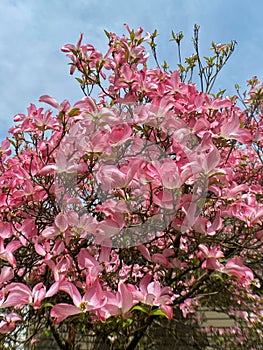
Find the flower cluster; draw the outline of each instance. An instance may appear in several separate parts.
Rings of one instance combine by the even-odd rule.
[[[260,87],[252,85],[247,110],[243,111],[237,106],[236,97],[214,97],[199,91],[194,84],[181,82],[179,71],[170,72],[160,68],[151,69],[146,65],[149,55],[143,45],[151,36],[140,28],[135,32],[127,26],[128,36],[119,37],[115,34],[106,32],[109,42],[109,48],[105,56],[89,44],[82,44],[82,34],[76,45],[69,44],[61,48],[71,60],[70,73],[80,72],[78,80],[86,96],[72,106],[67,100],[60,103],[45,94],[39,101],[48,104],[53,108],[46,111],[31,104],[26,114],[17,114],[14,119],[15,124],[10,130],[11,136],[2,142],[0,149],[0,255],[2,263],[0,274],[0,308],[8,311],[0,323],[0,333],[14,332],[16,324],[22,323],[27,311],[37,319],[45,317],[53,328],[65,320],[75,322],[77,318],[102,325],[115,322],[115,330],[120,324],[119,319],[143,320],[162,315],[172,320],[174,307],[180,309],[185,317],[208,302],[207,295],[220,295],[226,286],[233,285],[231,300],[242,306],[242,299],[235,300],[235,289],[244,287],[253,292],[256,277],[261,278],[260,265],[263,241],[263,193],[262,170],[263,123],[261,113],[249,108],[257,103]],[[101,89],[96,99],[90,95],[94,87]],[[214,290],[220,280],[221,286]]]

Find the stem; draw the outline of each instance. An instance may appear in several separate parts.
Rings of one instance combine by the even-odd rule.
[[[145,333],[145,332],[147,329],[152,323],[154,319],[153,317],[149,317],[144,326],[145,327],[142,327],[140,331],[136,332],[132,340],[128,346],[127,346],[126,350],[134,350],[142,338]]]
[[[60,337],[59,333],[56,329],[52,324],[50,320],[48,320],[48,323],[52,334],[54,339],[56,342],[59,348],[59,349],[64,350],[70,350],[69,346],[67,345],[69,344],[63,343],[63,342]]]
[[[179,64],[182,65],[181,53],[181,49],[180,42],[178,42],[178,52]]]
[[[196,25],[194,27],[194,36],[193,40],[194,46],[197,56],[198,60],[199,72],[201,88],[202,93],[204,91],[203,76],[204,73],[202,64],[200,59],[199,48],[199,39],[198,35],[200,26]]]

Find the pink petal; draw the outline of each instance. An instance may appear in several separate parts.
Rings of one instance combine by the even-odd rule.
[[[119,286],[120,294],[121,292],[122,306],[122,311],[124,315],[126,313],[132,308],[133,304],[133,297],[132,293],[128,290],[125,284],[121,283]]]
[[[5,266],[1,269],[0,278],[0,285],[10,280],[14,277],[14,272],[12,268],[10,267]]]
[[[68,224],[67,219],[65,215],[61,213],[60,213],[56,216],[55,220],[55,224],[60,231],[64,232],[68,228]]]
[[[212,170],[216,168],[216,166],[220,163],[220,159],[221,159],[219,151],[218,152],[217,148],[214,148],[213,151],[208,154],[205,161],[205,169],[208,174],[211,170]]]
[[[74,315],[78,314],[82,312],[81,309],[73,305],[64,303],[61,303],[56,305],[51,309],[50,316],[56,318],[55,324],[56,323],[58,323],[62,321],[68,317]]]
[[[55,108],[59,109],[59,107],[60,107],[58,102],[52,97],[48,95],[44,95],[39,98],[39,102],[43,102],[48,104],[54,107]]]
[[[70,295],[73,301],[76,306],[79,306],[82,301],[82,298],[78,290],[75,285],[74,285],[70,282],[65,282],[61,284],[59,288],[60,291],[63,291]]]
[[[138,245],[138,249],[143,256],[146,260],[151,261],[151,257],[149,251],[144,245],[140,245],[139,247]]]
[[[148,274],[144,276],[140,283],[140,289],[142,292],[142,293],[146,295],[148,293],[147,288],[149,284],[152,279],[152,276],[149,274]]]
[[[161,306],[160,307],[160,308],[167,316],[170,321],[173,317],[173,307],[168,305],[163,305]]]

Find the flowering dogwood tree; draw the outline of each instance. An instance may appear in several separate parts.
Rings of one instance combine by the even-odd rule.
[[[76,45],[68,44],[62,48],[71,61],[70,74],[80,73],[77,78],[85,96],[71,107],[69,101],[57,102],[52,96],[43,95],[39,101],[53,107],[46,110],[31,103],[26,114],[17,114],[14,118],[15,125],[10,129],[11,136],[2,142],[0,150],[1,163],[0,222],[0,301],[1,313],[0,330],[2,347],[17,348],[19,343],[30,343],[31,347],[45,331],[51,333],[60,349],[74,349],[76,334],[103,336],[107,344],[113,349],[134,349],[154,322],[163,318],[173,319],[175,310],[179,310],[184,318],[199,316],[203,307],[220,309],[228,313],[236,322],[231,334],[221,331],[221,338],[233,336],[233,348],[247,342],[253,328],[253,341],[262,337],[262,308],[263,182],[262,84],[255,78],[248,82],[249,92],[243,96],[223,97],[223,91],[216,96],[211,94],[215,79],[233,51],[235,43],[225,44],[212,44],[213,54],[202,63],[198,49],[198,26],[195,27],[194,38],[195,53],[182,64],[180,54],[181,32],[171,38],[179,45],[179,70],[171,71],[165,61],[162,67],[157,60],[155,39],[157,32],[144,34],[141,28],[135,31],[126,26],[128,34],[121,37],[106,31],[109,42],[108,51],[103,55],[92,44],[82,44],[82,34]],[[147,67],[149,55],[144,45],[149,42],[156,62],[156,68]],[[199,72],[200,92],[192,81],[195,66]],[[238,101],[243,102],[244,108],[238,107]],[[247,333],[242,330],[245,322]]]

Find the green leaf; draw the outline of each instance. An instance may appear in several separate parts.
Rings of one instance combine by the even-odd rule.
[[[79,108],[72,108],[74,109],[70,109],[72,110],[68,113],[69,117],[73,117],[79,114],[80,110]]]
[[[226,90],[227,89],[222,89],[224,90],[220,90],[216,95],[216,98],[221,97],[222,97]]]
[[[81,84],[83,84],[83,80],[80,78],[76,77],[75,79]]]
[[[164,62],[162,66],[163,69],[166,70],[169,68],[169,67],[166,61],[164,59]]]
[[[162,310],[160,309],[154,309],[156,310],[152,310],[150,313],[150,316],[162,316],[168,318],[167,314]]]
[[[131,311],[136,310],[143,312],[147,314],[149,314],[149,311],[147,307],[142,305],[135,305],[132,309]]]
[[[169,40],[171,41],[176,41],[176,37],[174,32],[172,29],[172,39]]]
[[[130,35],[131,41],[133,42],[135,38],[135,34],[134,30],[131,30]]]
[[[222,275],[218,273],[214,273],[210,276],[220,280],[222,282],[224,282],[224,279]]]
[[[53,304],[49,302],[45,302],[44,304],[43,302],[41,306],[44,307],[53,307],[54,305]]]
[[[177,65],[179,68],[180,72],[184,72],[185,70],[186,69],[182,66],[184,65],[178,64]]]
[[[16,147],[16,143],[12,138],[8,138],[9,142],[15,147]]]
[[[51,331],[46,329],[44,332],[44,334],[46,337],[50,337],[51,332],[50,334],[50,332]]]
[[[110,38],[111,37],[109,32],[108,31],[104,29],[104,31],[106,35],[108,38],[109,40]]]
[[[153,37],[151,38],[156,38],[158,35],[157,29],[155,29],[151,36]]]
[[[123,322],[123,326],[126,327],[130,326],[133,322],[133,319],[131,318],[127,318],[129,319],[125,319]]]

